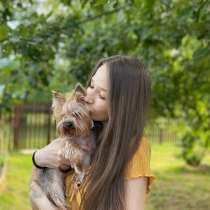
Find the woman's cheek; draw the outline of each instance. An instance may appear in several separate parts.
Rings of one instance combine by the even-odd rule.
[[[95,104],[94,103],[93,111],[92,109],[93,114],[98,115],[99,115],[103,114],[104,110],[104,104],[97,100]]]
[[[98,110],[98,114],[99,112],[101,116],[106,117],[107,115],[107,103],[104,101],[102,101],[98,107],[99,107]]]

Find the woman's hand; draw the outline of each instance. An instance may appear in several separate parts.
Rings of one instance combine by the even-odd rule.
[[[64,156],[61,151],[64,145],[64,142],[59,139],[55,139],[57,140],[53,140],[51,143],[44,147],[38,150],[35,155],[35,161],[37,164],[38,165],[42,167],[55,168],[59,168],[63,170],[70,168],[70,161],[64,158]]]

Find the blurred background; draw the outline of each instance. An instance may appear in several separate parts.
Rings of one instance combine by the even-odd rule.
[[[62,92],[70,92],[77,82],[85,85],[89,74],[98,59],[117,54],[133,55],[142,60],[148,67],[152,80],[152,108],[150,120],[146,128],[146,133],[151,143],[152,153],[151,168],[156,178],[147,199],[146,210],[210,210],[210,0],[81,0],[0,0],[0,165],[0,210],[29,210],[28,185],[32,167],[31,154],[35,149],[43,147],[55,138],[55,123],[50,111],[51,99],[51,90],[58,90]]]

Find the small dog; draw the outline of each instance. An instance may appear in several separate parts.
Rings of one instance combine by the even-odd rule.
[[[52,108],[55,116],[57,129],[60,137],[54,140],[62,142],[62,153],[66,159],[70,160],[71,166],[74,170],[75,178],[75,184],[78,185],[82,183],[86,171],[90,165],[92,156],[94,154],[96,146],[94,134],[91,129],[94,125],[84,100],[86,93],[85,89],[79,84],[77,84],[71,97],[66,97],[59,92],[53,91],[53,99]],[[62,172],[59,168],[55,169],[45,168],[47,169],[40,169],[33,166],[32,175],[30,182],[30,201],[33,210],[51,210],[60,209],[64,210],[69,208],[65,200],[65,186],[64,181],[66,173]]]

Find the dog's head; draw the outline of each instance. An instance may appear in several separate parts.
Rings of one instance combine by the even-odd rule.
[[[67,97],[61,93],[56,91],[52,91],[53,96],[52,109],[56,120],[57,128],[61,136],[85,136],[89,135],[90,130],[93,126],[93,122],[90,116],[90,114],[85,101],[84,100],[84,96],[86,95],[86,91],[85,88],[83,88],[81,84],[77,83],[74,90],[72,95],[68,97]]]

